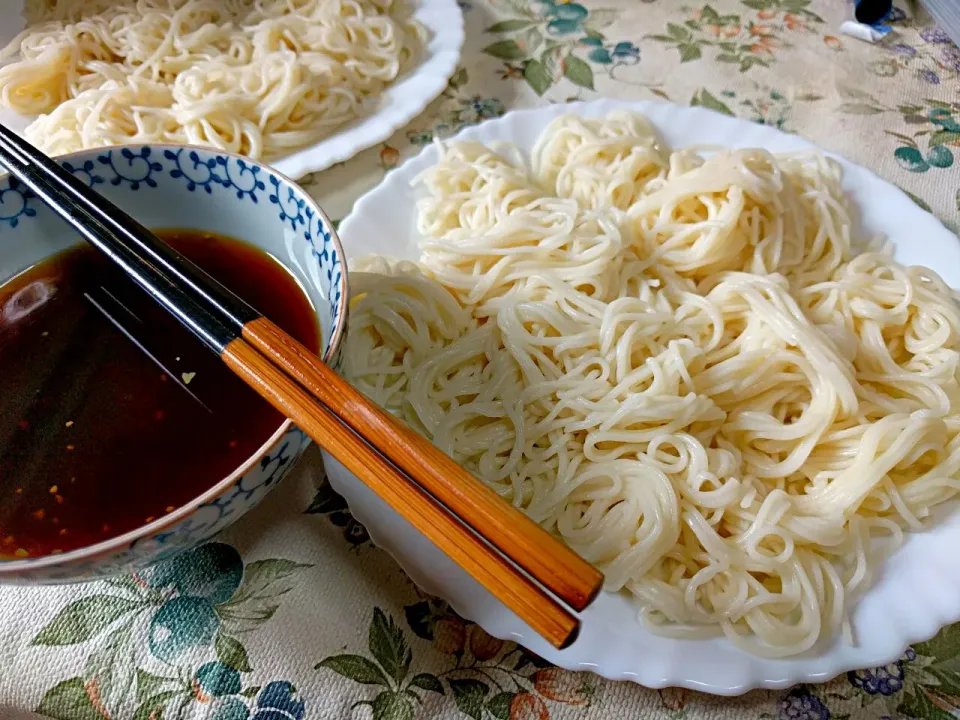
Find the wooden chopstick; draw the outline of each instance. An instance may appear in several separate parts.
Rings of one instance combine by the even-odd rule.
[[[575,610],[582,611],[593,601],[602,587],[603,577],[601,573],[485,485],[481,483],[430,442],[367,399],[297,341],[267,319],[262,317],[243,326],[243,337],[300,383],[355,432],[369,442],[455,514],[468,519],[471,527]]]
[[[418,530],[443,550],[502,602],[512,609],[536,631],[558,647],[565,647],[577,637],[579,623],[571,613],[466,526],[418,485],[398,478],[401,473],[373,447],[343,426],[333,414],[321,405],[290,377],[244,340],[240,337],[226,346],[221,358],[231,370],[338,459]],[[124,307],[112,294],[104,292],[87,298],[122,332],[139,344],[138,332],[126,319]],[[141,345],[145,352],[152,355],[151,348]]]
[[[428,443],[368,401],[308,351],[127,216],[39,152],[0,125],[0,161],[97,247],[103,250],[136,281],[224,359],[230,367],[291,418],[530,625],[558,647],[572,641],[578,624],[572,615],[458,521],[457,517],[569,604],[580,610],[599,592],[602,575]],[[307,395],[306,390],[327,399],[335,415]],[[241,334],[264,351],[264,356],[238,338]],[[420,480],[425,487],[413,485],[398,468]],[[146,253],[143,246],[158,246]],[[357,425],[365,431],[357,438]]]
[[[324,408],[307,392],[244,340],[236,340],[228,346],[222,357],[228,367],[320,444],[409,522],[552,645],[562,649],[571,644],[579,634],[579,620],[522,573],[505,563],[504,559],[416,484],[397,480],[398,471],[382,456],[355,434],[346,430],[330,411]]]
[[[176,293],[184,292],[194,297],[196,307],[203,309],[221,325],[230,327],[282,367],[345,423],[471,527],[573,609],[581,611],[598,595],[604,579],[601,573],[504,500],[425,439],[368,400],[308,350],[219,283],[63,169],[58,164],[0,125],[0,147],[9,147],[65,192],[76,208],[113,235],[99,240],[84,235],[122,265],[128,252],[150,259],[150,269],[162,270]]]

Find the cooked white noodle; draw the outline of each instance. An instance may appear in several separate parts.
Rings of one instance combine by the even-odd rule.
[[[424,237],[420,264],[369,259],[350,275],[354,296],[345,366],[352,383],[397,414],[605,572],[607,590],[627,589],[638,601],[642,621],[657,632],[693,636],[721,631],[751,652],[777,657],[799,653],[843,627],[849,596],[869,584],[880,537],[899,541],[902,528],[914,528],[960,489],[959,312],[954,292],[930,269],[900,266],[875,242],[852,247],[854,224],[836,163],[817,154],[775,156],[763,150],[724,151],[704,158],[687,151],[667,153],[643,118],[618,112],[603,120],[561,117],[542,134],[526,172],[478,143],[440,145],[441,161],[420,176],[419,230]]]
[[[410,18],[410,9],[399,0],[27,0],[25,13],[29,26],[0,53],[0,62],[20,56],[0,69],[0,104],[22,115],[41,114],[27,129],[26,137],[47,152],[55,154],[91,147],[136,142],[171,142],[207,145],[259,158],[281,155],[320,140],[345,123],[369,112],[378,95],[414,59],[424,41],[424,29]]]

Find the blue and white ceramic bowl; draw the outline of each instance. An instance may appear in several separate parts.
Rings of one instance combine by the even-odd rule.
[[[178,227],[216,232],[244,240],[274,255],[294,273],[312,300],[321,330],[323,360],[335,368],[339,365],[341,343],[346,327],[347,276],[343,252],[332,223],[306,191],[272,169],[236,155],[192,147],[167,145],[135,145],[83,151],[59,158],[64,167],[148,227]],[[199,544],[228,526],[253,507],[291,470],[310,440],[287,420],[254,456],[208,491],[169,514],[134,531],[102,543],[63,554],[32,559],[0,561],[0,583],[32,583],[77,581],[135,570]],[[0,282],[51,255],[83,240],[16,180],[0,174]]]

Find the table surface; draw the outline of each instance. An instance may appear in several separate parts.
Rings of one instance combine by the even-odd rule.
[[[949,627],[929,642],[916,644],[896,664],[846,674],[825,685],[721,699],[676,689],[656,690],[558,670],[454,615],[442,601],[422,595],[385,552],[377,549],[324,479],[318,453],[313,447],[302,465],[258,508],[202,551],[219,574],[202,579],[208,593],[227,599],[217,605],[146,587],[131,577],[71,588],[0,588],[0,719],[20,709],[68,720],[128,719],[299,720],[306,718],[458,718],[528,720],[579,718],[788,718],[792,720],[960,716],[960,626]],[[381,180],[385,172],[432,140],[514,108],[602,96],[654,99],[700,105],[803,135],[896,183],[956,232],[960,218],[960,163],[953,162],[960,140],[960,52],[923,12],[908,6],[897,12],[893,36],[874,46],[840,34],[847,7],[838,0],[721,0],[684,6],[679,0],[461,0],[469,30],[463,60],[448,88],[426,113],[385,143],[303,182],[335,219],[345,217],[355,199]],[[559,41],[557,50],[544,52],[547,38]]]

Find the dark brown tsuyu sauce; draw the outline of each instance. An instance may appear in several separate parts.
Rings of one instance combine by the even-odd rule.
[[[280,426],[284,418],[229,371],[223,363],[92,247],[81,246],[51,257],[0,286],[0,559],[31,557],[70,550],[116,536],[158,518],[213,487],[259,449]],[[164,239],[311,349],[318,349],[320,338],[315,313],[298,283],[273,257],[235,239],[191,231],[162,231]],[[115,326],[93,301],[119,321],[134,340]]]

